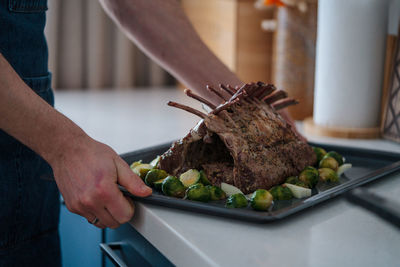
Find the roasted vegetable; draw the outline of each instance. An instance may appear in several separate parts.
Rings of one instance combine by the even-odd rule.
[[[319,175],[318,170],[310,166],[308,166],[304,168],[304,170],[300,173],[299,178],[299,180],[304,183],[310,188],[314,187],[317,184]]]
[[[227,196],[230,196],[236,194],[243,194],[243,192],[241,190],[234,186],[223,182],[221,184],[221,189],[225,192]]]
[[[153,169],[153,166],[149,164],[144,164],[140,163],[138,164],[132,168],[132,171],[143,179],[145,179],[146,176],[148,172],[152,169]],[[131,167],[133,165],[132,163]]]
[[[133,162],[130,166],[131,169],[134,170],[132,169],[139,165],[142,164],[142,160],[137,161]]]
[[[285,182],[285,183],[294,184],[298,183],[299,181],[298,177],[294,176],[291,176],[287,178]]]
[[[232,195],[227,199],[226,203],[226,207],[229,208],[240,208],[247,207],[248,203],[248,201],[246,197],[242,194],[241,193],[237,193]]]
[[[320,162],[324,156],[325,156],[327,152],[322,148],[318,147],[312,147],[315,153],[317,158],[317,162]]]
[[[154,188],[159,191],[162,191],[162,185],[163,181],[167,178],[162,179],[158,180],[153,183]]]
[[[287,187],[291,192],[295,198],[302,198],[311,196],[312,191],[310,190],[312,189],[301,187],[302,186],[298,186],[291,184],[285,184]]]
[[[166,177],[162,184],[162,191],[165,195],[170,196],[181,198],[183,198],[184,197],[186,188],[184,186],[178,178],[174,176],[169,176],[167,177]]]
[[[333,170],[329,168],[320,168],[319,170],[318,168],[319,176],[320,181],[327,182],[338,182],[339,180],[339,178],[336,172]]]
[[[342,165],[338,168],[337,172],[338,176],[340,176],[346,171],[352,167],[352,164],[348,163],[346,163]]]
[[[343,164],[344,163],[343,158],[343,156],[338,153],[334,151],[331,151],[327,153],[324,157],[332,157],[338,162],[339,166]]]
[[[221,200],[226,198],[226,194],[220,187],[209,185],[208,185],[205,187],[209,190],[210,194],[210,199],[213,200]]]
[[[204,185],[211,185],[211,184],[206,175],[204,171],[202,169],[200,172],[200,182]]]
[[[271,206],[273,199],[273,197],[267,190],[263,189],[257,189],[252,195],[250,202],[251,207],[256,210],[265,211]]]
[[[339,165],[335,158],[331,157],[325,157],[320,161],[319,166],[319,168],[329,168],[335,171],[337,171]]]
[[[292,191],[291,193],[290,189],[285,186],[280,185],[272,187],[269,191],[271,195],[272,195],[274,200],[289,200],[293,198]]]
[[[151,165],[155,168],[156,168],[159,162],[161,157],[159,156],[158,156],[150,162],[150,166]]]
[[[308,185],[301,181],[298,181],[298,182],[294,184],[294,185],[306,188],[309,188]]]
[[[185,172],[180,175],[179,179],[185,187],[189,187],[199,182],[200,180],[200,172],[194,169],[191,169]]]
[[[208,188],[203,185],[199,183],[192,185],[186,190],[186,195],[187,199],[196,201],[207,202],[210,200],[210,192]]]
[[[287,184],[293,184],[297,186],[302,186],[300,187],[308,188],[308,185],[305,183],[299,180],[298,177],[294,176],[290,176],[292,177],[288,177],[285,182]]]
[[[148,171],[145,177],[145,183],[150,186],[153,186],[153,183],[158,180],[166,178],[168,175],[164,170],[156,169],[150,169],[152,170]]]

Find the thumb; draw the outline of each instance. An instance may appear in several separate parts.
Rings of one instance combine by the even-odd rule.
[[[115,159],[114,159],[117,170],[117,181],[120,185],[125,187],[130,193],[136,196],[144,197],[149,195],[152,193],[152,189],[146,185],[144,183],[141,178],[134,173],[132,171],[129,167],[128,164],[119,157]]]

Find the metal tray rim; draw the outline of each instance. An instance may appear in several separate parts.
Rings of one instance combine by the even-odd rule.
[[[131,194],[124,188],[120,186],[121,191],[126,195],[137,201],[150,204],[194,212],[240,220],[257,223],[267,223],[279,220],[320,203],[333,198],[359,186],[388,175],[400,170],[400,154],[396,153],[369,149],[364,149],[333,145],[313,143],[308,143],[313,146],[321,146],[330,150],[341,150],[345,149],[351,153],[359,153],[381,157],[388,158],[395,162],[382,168],[376,170],[366,175],[339,185],[298,202],[291,206],[272,212],[264,212],[240,209],[229,209],[222,206],[216,206],[204,203],[170,197],[159,194],[154,194],[145,198],[137,197]],[[122,154],[120,156],[124,159],[129,157],[136,156],[159,150],[168,149],[172,142],[166,143]]]

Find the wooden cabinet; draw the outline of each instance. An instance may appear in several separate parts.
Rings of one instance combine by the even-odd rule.
[[[260,81],[271,82],[273,33],[263,31],[260,26],[263,19],[272,19],[274,15],[274,10],[257,10],[254,6],[254,0],[181,0],[182,4],[185,11],[195,28],[203,40],[214,53],[233,71],[245,82],[256,81]]]

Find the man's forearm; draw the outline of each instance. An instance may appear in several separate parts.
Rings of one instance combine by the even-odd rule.
[[[53,108],[30,89],[21,79],[4,57],[0,53],[0,128],[9,134],[13,136],[39,154],[48,161],[57,156],[56,153],[62,150],[61,148],[68,147],[67,144],[70,140],[80,136],[85,136],[85,133],[71,121]]]
[[[210,51],[197,34],[181,8],[179,1],[173,0],[100,0],[107,12],[128,36],[132,40],[145,51],[162,66],[191,89],[195,90],[203,96],[218,102],[214,95],[209,94],[205,89],[206,84],[217,86],[219,82],[236,86],[241,83],[237,76],[233,73]]]

